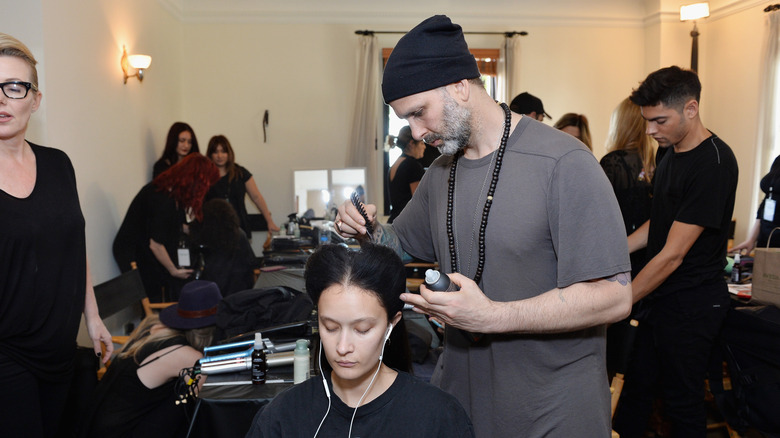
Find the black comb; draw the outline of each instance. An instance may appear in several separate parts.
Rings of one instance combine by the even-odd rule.
[[[356,191],[351,194],[351,201],[356,208],[364,219],[368,237],[371,238],[373,233],[373,228],[364,207],[362,202],[360,201],[359,196]]]

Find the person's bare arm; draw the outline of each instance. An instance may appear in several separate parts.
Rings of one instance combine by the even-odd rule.
[[[743,249],[747,254],[755,248],[760,229],[760,219],[756,219],[754,223],[749,232],[747,239],[739,244],[733,247],[728,249],[728,253],[738,252],[742,253]]]
[[[193,270],[191,269],[178,268],[171,259],[165,247],[161,244],[150,238],[150,249],[157,260],[169,273],[171,276],[182,279],[186,279],[192,274]]]
[[[98,357],[101,357],[102,363],[107,363],[113,353],[114,347],[111,335],[100,318],[99,311],[95,296],[90,273],[89,262],[88,259],[86,265],[87,273],[86,292],[84,307],[83,311],[88,334],[93,344],[93,350]],[[102,353],[102,347],[105,347],[105,354]]]
[[[258,188],[253,176],[245,183],[246,190],[250,198],[255,205],[264,217],[268,225],[268,230],[271,232],[279,232],[280,230],[279,226],[273,221],[272,214],[268,208],[265,200]]]
[[[460,274],[450,274],[451,280],[460,286],[460,292],[432,292],[423,285],[419,295],[407,293],[400,295],[404,301],[413,305],[416,312],[431,315],[447,324],[472,332],[483,333],[548,333],[567,332],[621,320],[629,314],[631,307],[631,292],[630,273],[626,272],[607,278],[577,283],[564,288],[556,288],[532,298],[508,302],[498,302],[489,299],[472,280]]]
[[[648,220],[638,228],[630,235],[628,237],[628,243],[629,253],[632,253],[636,251],[646,247],[648,238],[649,228],[650,221]]]
[[[659,253],[653,257],[636,277],[633,282],[633,303],[638,301],[649,294],[664,282],[681,264],[685,256],[703,231],[704,227],[674,221],[668,234],[665,245]]]

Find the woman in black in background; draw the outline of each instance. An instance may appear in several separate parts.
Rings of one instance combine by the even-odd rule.
[[[199,152],[199,148],[196,136],[192,128],[187,123],[181,122],[175,122],[170,128],[168,133],[164,150],[162,155],[153,166],[153,178],[155,178],[161,173],[168,169],[190,153],[195,153]]]
[[[394,163],[389,172],[389,188],[391,203],[391,214],[387,223],[392,223],[395,218],[399,215],[405,206],[411,199],[424,173],[424,167],[417,161],[424,156],[426,146],[423,141],[417,141],[412,137],[411,130],[409,126],[402,127],[396,140],[396,146],[402,149],[402,154]]]
[[[655,141],[645,133],[646,122],[642,115],[639,107],[626,98],[618,106],[613,112],[607,147],[608,153],[601,159],[600,163],[613,187],[623,218],[628,236],[649,219],[652,200],[652,179],[655,167],[654,151]],[[645,264],[645,249],[631,253],[632,277],[636,276]]]
[[[757,247],[780,247],[780,230],[771,233],[773,229],[780,226],[780,211],[777,207],[780,196],[780,156],[775,158],[768,174],[764,176],[760,182],[760,188],[765,196],[759,207],[755,221],[746,240],[730,249],[729,252],[735,252],[739,251],[748,253]],[[771,243],[769,240],[771,234]]]
[[[260,192],[252,175],[248,170],[235,162],[235,153],[227,138],[222,135],[216,135],[211,138],[208,145],[206,155],[218,167],[220,179],[210,190],[206,196],[206,200],[217,198],[225,199],[232,205],[238,216],[240,225],[249,240],[252,236],[248,219],[248,215],[245,204],[245,197],[248,193],[250,198],[266,220],[269,232],[277,232],[281,230],[274,222],[265,200]]]

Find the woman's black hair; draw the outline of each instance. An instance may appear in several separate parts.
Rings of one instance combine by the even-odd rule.
[[[239,223],[239,219],[234,209],[226,200],[219,198],[215,198],[203,203],[203,219],[198,232],[197,241],[200,243],[213,250],[229,252],[236,251],[239,247],[242,232]]]
[[[404,265],[399,256],[390,248],[374,244],[366,243],[358,250],[352,250],[340,245],[324,245],[310,256],[306,265],[305,276],[306,290],[316,305],[324,290],[334,285],[354,286],[374,295],[386,311],[389,321],[403,308],[404,304],[399,295],[406,291],[406,275]],[[392,331],[389,343],[386,347],[383,361],[389,366],[402,371],[411,372],[411,357],[407,331],[402,318]]]
[[[169,129],[164,150],[161,158],[167,160],[172,165],[177,163],[178,159],[176,150],[178,145],[179,134],[185,131],[190,132],[192,145],[189,153],[200,152],[196,136],[191,126],[183,122],[175,122]]]

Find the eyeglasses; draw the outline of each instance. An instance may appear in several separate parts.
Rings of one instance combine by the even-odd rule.
[[[37,88],[30,82],[15,81],[0,83],[0,88],[2,88],[3,94],[7,97],[11,99],[24,99],[27,95],[30,89],[37,92]]]

